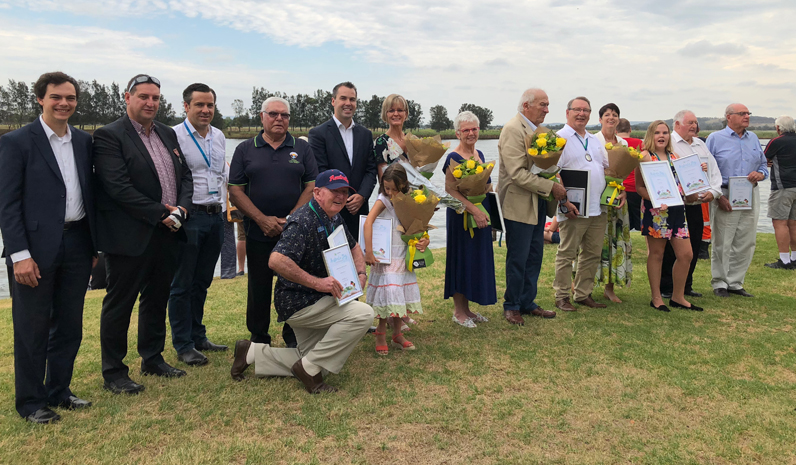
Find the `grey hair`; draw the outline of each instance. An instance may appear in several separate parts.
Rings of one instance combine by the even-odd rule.
[[[530,88],[524,91],[518,105],[518,112],[522,112],[524,104],[526,103],[530,105],[534,103],[538,94],[544,92],[542,89],[536,88]]]
[[[462,123],[470,122],[475,124],[480,127],[480,121],[478,117],[474,113],[470,111],[465,111],[458,114],[455,118],[453,122],[455,132],[459,130]]]
[[[739,105],[738,103],[733,103],[729,105],[728,105],[725,110],[725,118],[734,112],[734,106]]]
[[[583,96],[579,96],[570,100],[567,104],[567,110],[571,110],[572,108],[572,103],[576,100],[582,100],[586,102],[589,106],[590,110],[591,108],[591,104],[588,98],[587,98]]]
[[[793,118],[789,116],[784,115],[779,117],[775,119],[775,127],[778,127],[782,133],[792,133],[796,132],[796,123]]]
[[[265,112],[268,105],[273,102],[280,102],[284,104],[287,108],[287,111],[289,114],[290,110],[290,106],[289,102],[285,99],[280,97],[274,96],[272,96],[263,101],[261,108],[261,112]]]
[[[696,116],[694,112],[686,109],[687,110],[682,110],[676,113],[673,119],[673,121],[678,122],[682,125],[687,114],[692,114]]]

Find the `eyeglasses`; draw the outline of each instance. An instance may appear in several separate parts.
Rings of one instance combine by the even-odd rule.
[[[474,128],[470,129],[460,129],[459,131],[464,134],[477,133],[478,133],[479,129],[480,128]]]
[[[751,116],[752,114],[753,113],[746,111],[748,112],[734,112],[729,114],[732,115],[739,115],[743,117],[744,116]]]
[[[403,109],[390,109],[386,111],[388,112],[386,113],[404,113],[407,111]]]
[[[161,83],[157,78],[147,75],[142,75],[135,78],[130,85],[127,91],[129,93],[131,93],[134,87],[139,84],[147,83],[151,83],[155,85],[159,88],[161,87]]]
[[[592,110],[591,109],[583,108],[569,108],[568,110],[573,112],[576,113],[583,113],[587,114],[591,113]]]
[[[289,113],[271,112],[265,112],[266,115],[273,119],[276,119],[281,116],[281,118],[287,120],[291,117]]]

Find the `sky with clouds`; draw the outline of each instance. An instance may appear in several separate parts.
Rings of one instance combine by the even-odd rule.
[[[265,0],[106,0],[100,1],[0,0],[0,85],[11,79],[32,82],[43,72],[59,69],[81,79],[124,83],[136,73],[146,72],[162,80],[164,96],[176,104],[183,88],[194,81],[206,82],[218,92],[218,108],[224,115],[232,115],[231,100],[238,98],[249,104],[252,86],[293,94],[331,88],[340,81],[351,80],[358,86],[360,98],[398,93],[421,104],[426,118],[431,105],[444,105],[452,118],[463,102],[491,108],[499,125],[513,116],[523,89],[539,86],[547,91],[552,105],[547,122],[563,122],[566,102],[579,94],[589,97],[594,108],[614,101],[628,120],[670,119],[679,109],[689,108],[701,116],[720,116],[729,102],[743,102],[758,116],[796,115],[796,1],[757,0],[583,1],[404,0],[397,2],[308,0],[294,3]]]

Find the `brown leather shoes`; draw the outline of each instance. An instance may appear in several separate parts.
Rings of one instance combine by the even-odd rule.
[[[556,314],[554,311],[547,311],[540,307],[536,308],[530,312],[531,315],[545,318],[549,319],[551,318],[555,318]]]
[[[245,379],[244,372],[250,366],[246,361],[246,357],[251,344],[250,340],[239,340],[235,342],[233,364],[230,372],[233,379],[239,381]]]
[[[323,382],[323,377],[321,373],[319,373],[314,376],[310,376],[303,368],[302,360],[300,359],[292,366],[291,371],[295,377],[303,383],[308,393],[315,394],[326,392],[338,392],[337,388],[328,385]]]
[[[606,304],[602,304],[597,302],[592,299],[591,295],[590,295],[585,298],[585,299],[578,301],[574,302],[580,305],[584,305],[589,307],[592,308],[606,308],[607,306]]]
[[[513,310],[504,310],[503,314],[505,319],[512,324],[520,325],[520,326],[524,325],[524,320],[521,315],[519,311]]]
[[[570,303],[570,302],[569,298],[563,298],[565,299],[558,300],[556,301],[555,306],[560,310],[570,312],[574,312],[578,310]]]

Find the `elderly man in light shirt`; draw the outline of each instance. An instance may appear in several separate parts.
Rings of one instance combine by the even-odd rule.
[[[577,257],[578,261],[575,275],[574,298],[575,303],[593,308],[606,308],[605,304],[594,301],[591,295],[600,263],[607,217],[605,209],[600,203],[600,197],[606,185],[604,170],[609,166],[600,140],[586,130],[591,112],[590,101],[584,97],[577,97],[569,101],[566,112],[567,124],[556,134],[567,140],[558,163],[561,169],[585,170],[589,172],[589,189],[585,204],[580,207],[585,211],[581,212],[568,199],[564,205],[566,213],[560,209],[557,215],[560,231],[560,243],[556,257],[554,283],[556,307],[563,311],[576,311],[576,307],[570,301],[570,294],[572,283],[572,263]],[[619,195],[621,208],[625,201],[626,195],[624,191]]]
[[[671,135],[672,149],[680,158],[692,155],[698,155],[707,172],[710,189],[700,193],[696,201],[686,203],[685,212],[693,254],[685,286],[685,296],[702,297],[701,293],[694,291],[692,285],[694,272],[698,259],[702,238],[702,232],[704,225],[702,204],[711,202],[722,196],[721,185],[721,174],[715,159],[708,149],[706,145],[698,136],[698,125],[697,118],[694,113],[688,110],[683,110],[674,115],[674,130]],[[672,270],[676,257],[670,243],[667,242],[663,259],[661,281],[661,293],[664,298],[670,298],[673,289]]]
[[[751,114],[745,105],[737,103],[729,105],[725,111],[727,127],[710,135],[706,143],[709,150],[716,159],[722,178],[722,195],[711,210],[712,222],[713,246],[711,260],[712,284],[714,294],[720,297],[727,297],[731,294],[754,297],[743,288],[745,275],[754,255],[757,225],[759,216],[760,197],[757,183],[768,178],[767,161],[756,134],[747,130]],[[744,176],[753,184],[752,210],[733,210],[727,197],[729,177]]]

